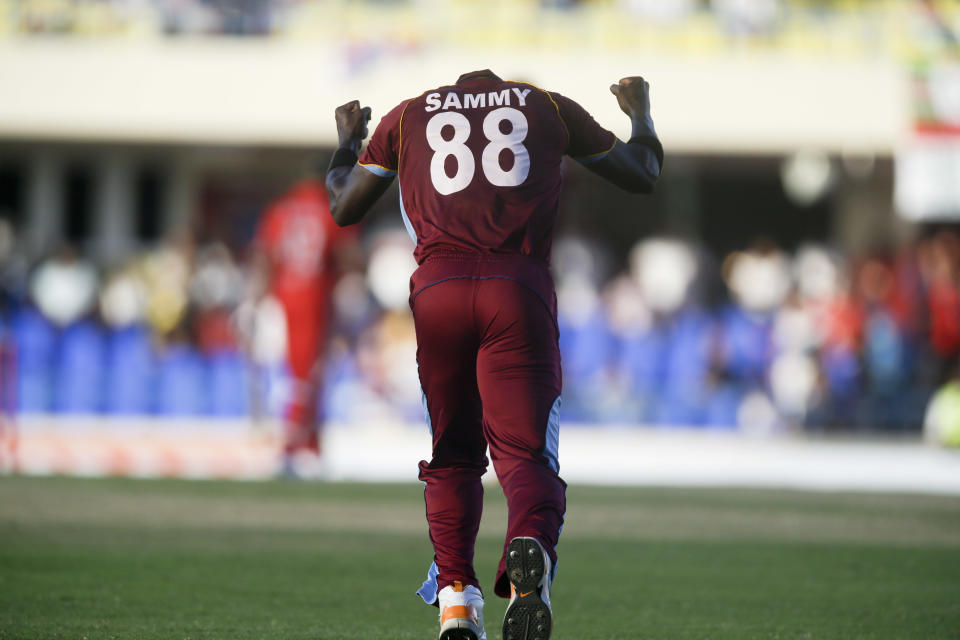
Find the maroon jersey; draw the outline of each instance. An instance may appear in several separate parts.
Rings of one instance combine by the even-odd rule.
[[[614,134],[598,125],[580,105],[565,97],[522,82],[504,81],[486,71],[463,75],[456,85],[439,87],[400,104],[382,118],[358,164],[380,176],[399,175],[401,208],[408,231],[417,243],[415,257],[420,264],[435,254],[525,255],[548,262],[562,179],[561,161],[564,154],[586,162],[604,157],[616,143]]]

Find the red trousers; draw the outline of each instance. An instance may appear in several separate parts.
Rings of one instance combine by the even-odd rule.
[[[486,446],[508,503],[508,525],[504,547],[516,535],[538,538],[553,560],[565,510],[565,484],[558,475],[557,448],[561,376],[554,294],[546,266],[518,256],[512,258],[452,259],[427,263],[413,276],[411,300],[418,343],[417,361],[433,443],[431,460],[420,462],[420,478],[425,484],[426,511],[435,562],[419,594],[432,605],[439,590],[455,581],[480,587],[473,566],[474,547],[481,516],[483,492],[481,477],[487,467]],[[497,595],[510,597],[502,556],[494,585]]]
[[[288,454],[298,451],[305,450],[319,453],[320,447],[318,428],[319,410],[318,406],[322,372],[322,357],[326,339],[327,311],[327,302],[321,290],[305,290],[278,296],[284,308],[287,322],[288,360],[292,381],[291,395],[285,410],[284,452]]]

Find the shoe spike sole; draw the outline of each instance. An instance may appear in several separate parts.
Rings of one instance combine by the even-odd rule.
[[[542,549],[536,541],[530,538],[514,538],[507,547],[506,568],[507,576],[516,593],[516,597],[508,607],[504,619],[502,633],[503,640],[548,640],[552,629],[551,613],[548,607],[540,598],[538,586],[545,570]]]

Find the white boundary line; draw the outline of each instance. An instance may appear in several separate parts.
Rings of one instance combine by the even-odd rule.
[[[570,483],[595,484],[725,487],[778,487],[814,490],[912,492],[960,495],[960,451],[940,449],[915,440],[815,439],[794,436],[754,437],[732,432],[687,429],[562,425],[560,437],[561,476]],[[28,474],[259,479],[271,477],[278,471],[278,430],[276,424],[256,428],[247,420],[184,420],[102,417],[64,419],[52,416],[29,416],[18,419],[17,471]],[[364,481],[415,481],[418,462],[429,455],[430,437],[424,425],[383,422],[364,425],[333,425],[327,429],[322,477],[333,480]],[[14,470],[9,459],[0,459],[5,471]],[[485,475],[485,481],[496,482],[492,472]]]

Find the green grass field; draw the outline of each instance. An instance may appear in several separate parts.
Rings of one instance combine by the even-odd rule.
[[[436,612],[414,596],[430,561],[420,485],[372,485],[0,478],[0,639],[215,639],[436,638]],[[946,497],[741,490],[700,490],[573,487],[569,490],[567,522],[560,548],[560,573],[554,592],[555,639],[773,639],[960,638],[960,498]],[[477,553],[482,586],[490,590],[506,515],[499,488],[490,487]],[[504,602],[491,597],[486,609],[488,635],[497,640]]]

